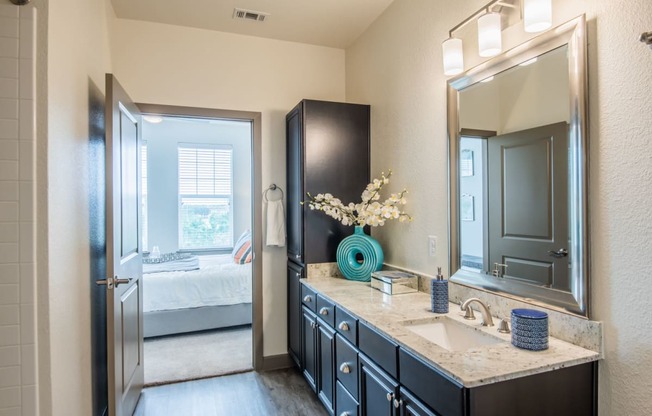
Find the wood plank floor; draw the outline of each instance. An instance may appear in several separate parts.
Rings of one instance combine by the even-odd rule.
[[[328,414],[299,372],[293,368],[263,373],[250,372],[213,378],[159,386],[144,389],[137,407],[134,416],[220,416],[224,415],[247,416],[319,416]]]

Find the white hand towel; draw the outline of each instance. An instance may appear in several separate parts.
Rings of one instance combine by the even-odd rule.
[[[267,201],[267,225],[266,246],[276,246],[281,247],[285,246],[286,237],[285,226],[285,218],[282,200]]]

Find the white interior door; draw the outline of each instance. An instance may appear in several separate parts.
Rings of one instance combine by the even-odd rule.
[[[107,301],[107,320],[109,407],[109,416],[131,416],[135,408],[144,382],[143,354],[142,279],[142,264],[140,230],[140,197],[141,191],[140,176],[140,115],[136,107],[112,74],[106,74],[106,106],[105,111],[106,133],[106,167],[107,239],[106,243],[107,257],[107,278],[97,283],[106,285]]]

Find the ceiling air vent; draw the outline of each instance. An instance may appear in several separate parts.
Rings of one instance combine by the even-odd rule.
[[[233,18],[235,19],[239,19],[263,22],[270,14],[266,13],[254,11],[236,8],[234,9]]]

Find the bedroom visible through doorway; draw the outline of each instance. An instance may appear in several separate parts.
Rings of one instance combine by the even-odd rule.
[[[145,385],[153,385],[202,378],[251,370],[253,366],[252,342],[253,254],[253,121],[211,117],[198,117],[149,114],[143,117],[141,154],[142,168],[142,241],[145,255],[143,261],[143,312]]]

